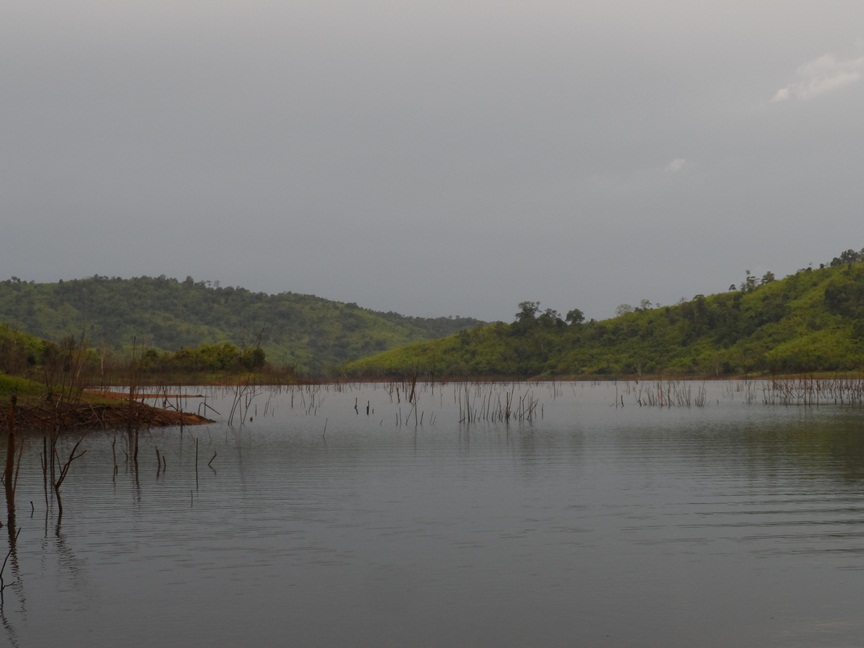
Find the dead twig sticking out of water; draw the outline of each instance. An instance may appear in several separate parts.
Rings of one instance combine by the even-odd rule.
[[[197,437],[195,437],[195,466],[196,486],[196,490],[198,489],[199,485],[198,460],[199,454],[199,441]]]
[[[3,576],[6,564],[15,549],[18,537],[22,529],[20,526],[13,536],[10,532],[10,547],[5,557],[1,567],[0,565],[0,608],[1,610],[5,602],[4,599],[3,591],[13,583],[6,584]]]
[[[534,397],[533,389],[527,389],[523,395],[516,395],[516,384],[511,385],[509,389],[505,387],[503,393],[495,393],[501,386],[497,384],[486,385],[465,383],[464,385],[455,388],[455,399],[459,408],[459,422],[473,423],[478,421],[501,422],[508,423],[512,420],[520,422],[532,422],[539,414],[542,418],[542,408],[539,400]]]
[[[221,413],[216,410],[206,402],[206,398],[204,401],[199,404],[197,412],[199,416],[204,416],[201,412],[203,407],[204,414],[206,414],[208,409],[212,411],[217,417],[222,417]]]
[[[793,405],[818,406],[822,404],[847,405],[859,406],[864,405],[864,378],[847,378],[819,379],[808,376],[794,379],[773,379],[763,389],[763,405]]]
[[[694,404],[698,407],[704,407],[706,403],[706,389],[704,383],[698,388],[695,399],[692,392],[692,386],[689,381],[671,380],[659,381],[644,381],[635,385],[635,400],[640,407],[649,406],[654,406],[670,408],[674,406],[690,408]],[[630,392],[629,384],[627,391]]]
[[[63,511],[62,500],[60,493],[60,487],[67,476],[72,462],[85,454],[86,450],[82,451],[81,453],[77,453],[78,448],[83,440],[83,437],[74,445],[66,462],[61,466],[59,475],[53,483],[53,487],[58,506],[58,527],[62,516]],[[60,459],[55,445],[53,450],[57,463],[59,464]]]
[[[112,440],[112,446],[113,468],[113,475],[112,479],[116,480],[116,477],[118,473],[118,469],[116,451],[116,434]]]
[[[418,371],[416,367],[410,383],[410,392],[408,398],[408,402],[416,405],[416,386],[418,375]],[[406,391],[408,391],[407,388],[406,386]]]
[[[8,432],[7,435],[7,448],[4,478],[4,483],[6,491],[7,501],[14,509],[14,487],[15,477],[14,473],[15,451],[15,416],[17,399],[15,395],[11,395],[7,423]]]
[[[239,415],[240,421],[240,426],[244,425],[254,400],[262,391],[260,387],[252,383],[252,375],[250,374],[245,381],[236,385],[234,391],[234,395],[232,405],[228,419],[228,425],[232,426],[234,421],[235,415]]]
[[[48,480],[47,476],[48,464],[47,434],[43,434],[43,451],[40,456],[43,478],[43,485],[46,508],[47,509],[49,503],[48,490]]]

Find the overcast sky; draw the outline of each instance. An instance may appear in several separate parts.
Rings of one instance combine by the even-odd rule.
[[[565,313],[576,306],[598,320],[613,316],[617,305],[646,299],[663,304],[725,290],[750,272],[784,275],[864,245],[864,8],[862,0],[523,0],[280,0],[9,0],[0,7],[0,276],[47,282],[98,275],[191,277],[273,293],[291,291],[420,316],[459,315],[511,322],[523,299]]]

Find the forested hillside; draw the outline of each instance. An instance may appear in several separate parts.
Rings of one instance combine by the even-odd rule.
[[[480,322],[469,318],[417,318],[367,310],[357,306],[289,292],[273,295],[188,279],[181,281],[163,276],[126,279],[96,276],[85,279],[47,283],[25,282],[15,278],[0,282],[0,322],[20,331],[56,342],[71,335],[77,338],[83,334],[91,347],[110,349],[119,354],[130,353],[134,341],[138,349],[175,350],[228,342],[242,348],[260,345],[269,363],[294,366],[300,373],[322,374],[345,362],[400,345],[444,336]]]
[[[348,364],[345,371],[353,375],[525,376],[600,376],[668,373],[717,376],[754,372],[771,373],[864,370],[864,254],[849,250],[819,269],[806,268],[778,281],[770,271],[760,279],[747,273],[747,279],[727,292],[708,296],[698,295],[674,306],[654,307],[647,302],[636,308],[621,306],[620,315],[610,320],[584,322],[578,309],[571,311],[565,319],[553,310],[541,311],[537,302],[521,302],[515,322],[476,327],[433,342],[414,344]]]

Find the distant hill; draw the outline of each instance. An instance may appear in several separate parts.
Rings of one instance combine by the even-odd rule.
[[[584,322],[578,310],[571,311],[565,319],[553,310],[541,311],[537,302],[522,302],[516,321],[475,327],[432,342],[417,343],[349,363],[345,371],[350,375],[361,375],[510,376],[601,376],[655,374],[705,375],[716,376],[756,372],[771,373],[864,370],[864,254],[849,250],[819,269],[806,268],[778,281],[770,271],[760,279],[747,273],[746,281],[727,292],[708,296],[698,295],[674,306],[656,307],[646,302],[636,308],[621,306],[619,316],[608,320]]]
[[[477,319],[455,317],[421,318],[372,311],[357,306],[289,292],[274,295],[187,278],[184,282],[163,276],[126,279],[96,276],[85,279],[47,283],[26,282],[16,278],[0,282],[0,321],[13,329],[56,342],[69,335],[80,337],[83,333],[91,346],[128,354],[134,342],[139,347],[170,351],[207,344],[229,342],[241,347],[255,345],[259,340],[269,362],[278,365],[292,365],[301,373],[321,374],[348,361],[408,343],[441,337],[482,323]]]

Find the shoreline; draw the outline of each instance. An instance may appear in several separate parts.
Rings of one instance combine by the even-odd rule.
[[[128,429],[140,429],[145,428],[202,425],[215,422],[197,414],[159,408],[136,402],[130,403],[127,398],[126,402],[108,403],[92,403],[88,402],[53,404],[19,404],[14,406],[14,428],[23,431],[35,431],[56,429],[65,430]],[[0,413],[0,429],[7,429],[9,425],[9,408],[1,408]]]

